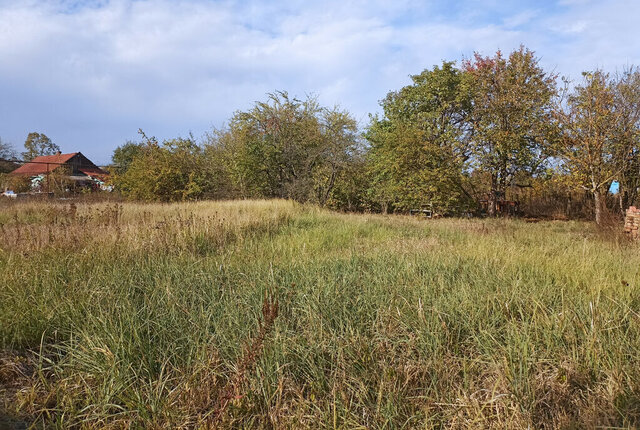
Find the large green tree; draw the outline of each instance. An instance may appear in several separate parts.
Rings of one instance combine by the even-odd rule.
[[[437,66],[412,77],[413,83],[395,92],[390,92],[382,102],[383,116],[373,116],[366,134],[369,143],[368,164],[371,197],[385,212],[390,206],[402,210],[432,204],[441,212],[456,212],[467,208],[471,201],[466,185],[465,166],[468,159],[468,149],[466,145],[468,134],[467,120],[470,110],[470,95],[468,83],[452,62],[444,62],[441,67]]]
[[[22,154],[24,160],[29,161],[39,156],[48,155],[52,155],[60,151],[60,147],[51,141],[52,140],[43,133],[30,132],[27,137],[24,144],[25,150]]]
[[[463,69],[472,88],[473,96],[471,114],[469,121],[471,128],[471,161],[475,170],[486,174],[490,180],[487,189],[489,215],[494,215],[496,211],[496,200],[504,198],[507,187],[513,184],[517,175],[523,172],[532,175],[544,166],[544,162],[549,154],[549,137],[552,133],[553,100],[557,92],[556,77],[546,72],[540,65],[534,53],[523,46],[505,58],[499,50],[493,57],[486,57],[476,54],[473,59],[464,62]]]

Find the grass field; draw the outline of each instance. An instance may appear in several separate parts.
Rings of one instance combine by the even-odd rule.
[[[49,428],[592,428],[639,427],[640,421],[640,246],[605,238],[590,225],[576,222],[527,223],[517,220],[423,220],[400,216],[338,214],[286,201],[193,202],[173,205],[3,203],[0,216],[0,427],[27,423]]]

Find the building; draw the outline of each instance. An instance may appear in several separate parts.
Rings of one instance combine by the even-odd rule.
[[[49,186],[48,179],[52,176],[63,178],[65,182],[75,187],[83,187],[92,186],[99,187],[103,185],[108,173],[98,167],[80,152],[65,154],[58,153],[54,155],[40,156],[35,158],[19,167],[10,173],[11,176],[20,176],[30,178],[32,189],[40,191],[49,191],[44,188]]]

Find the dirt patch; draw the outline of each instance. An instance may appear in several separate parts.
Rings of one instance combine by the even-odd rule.
[[[27,429],[32,421],[28,417],[21,414],[16,410],[18,392],[23,389],[32,385],[35,368],[35,362],[32,358],[7,351],[0,351],[0,429],[14,430],[21,429]]]

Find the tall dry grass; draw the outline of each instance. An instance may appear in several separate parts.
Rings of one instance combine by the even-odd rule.
[[[504,220],[418,220],[406,217],[336,214],[283,201],[248,201],[165,205],[25,203],[1,208],[0,295],[0,404],[13,423],[22,421],[55,428],[552,428],[637,427],[640,420],[640,289],[640,257],[637,244],[607,240],[588,224],[573,222],[542,222],[535,224]]]

